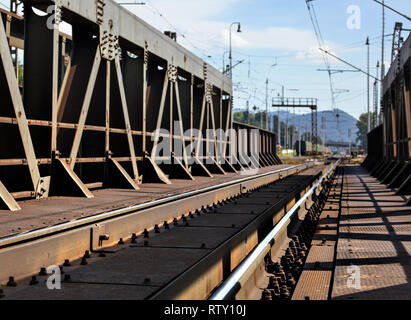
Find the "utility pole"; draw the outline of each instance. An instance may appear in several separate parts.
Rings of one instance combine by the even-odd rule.
[[[278,145],[282,146],[281,145],[281,129],[280,114],[280,106],[278,109],[278,129],[277,127],[278,131]]]
[[[268,130],[269,121],[268,118],[269,117],[268,114],[269,110],[268,101],[268,87],[269,81],[267,77],[266,82],[266,129]]]
[[[378,83],[376,80],[374,83],[374,102],[373,100],[374,106],[374,112],[373,127],[375,128],[378,126],[379,122],[379,115],[378,108],[379,96],[378,87]],[[379,65],[379,61],[378,60],[376,68],[377,70],[377,76],[378,78],[380,63]]]
[[[366,132],[370,132],[371,131],[370,104],[370,45],[369,38],[368,36],[366,40],[367,52],[367,103],[368,121],[368,131]]]
[[[284,139],[284,149],[286,149],[287,145],[287,124],[285,124]],[[282,102],[284,105],[284,98],[285,94],[284,96],[285,90],[283,85],[282,87]]]
[[[229,76],[231,80],[232,78],[232,71],[233,67],[232,62],[232,26],[237,25],[238,25],[237,33],[241,33],[241,26],[240,22],[234,22],[230,25],[229,34],[229,53],[230,67]]]
[[[383,88],[383,82],[385,75],[385,71],[384,54],[385,46],[384,42],[385,38],[385,5],[384,0],[382,0],[382,49],[381,68],[381,86],[380,93],[381,91],[380,97],[381,105],[381,109],[382,111],[383,101],[383,97],[384,93]],[[379,124],[381,124],[382,120],[382,113],[379,120]]]
[[[249,100],[247,100],[247,123],[249,126],[250,122],[250,111],[249,104]]]

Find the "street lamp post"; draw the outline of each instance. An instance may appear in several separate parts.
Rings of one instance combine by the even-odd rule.
[[[228,52],[229,54],[229,51],[225,51],[223,54],[223,74],[227,74],[228,73],[228,69],[226,64],[225,63],[225,57]]]
[[[237,32],[239,33],[243,32],[241,30],[241,23],[239,22],[234,22],[230,25],[229,36],[229,44],[230,46],[229,51],[230,69],[229,75],[232,80],[232,26],[234,25],[238,25],[238,27]]]
[[[371,131],[371,127],[370,108],[370,44],[368,36],[366,40],[367,52],[367,95],[367,103],[368,121],[368,131],[366,132],[370,132]]]
[[[271,65],[268,72],[266,82],[266,128],[268,131],[269,127],[269,106],[268,91],[269,79],[269,75],[273,67],[277,66],[277,63],[275,63]]]

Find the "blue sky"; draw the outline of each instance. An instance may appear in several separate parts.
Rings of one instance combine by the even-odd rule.
[[[171,29],[180,33],[177,41],[219,69],[222,69],[223,53],[228,50],[228,28],[231,22],[241,21],[243,33],[238,34],[233,27],[234,47],[234,61],[245,60],[242,64],[234,69],[235,97],[235,108],[246,107],[246,101],[250,100],[250,105],[265,110],[265,80],[268,74],[270,98],[279,94],[283,84],[285,88],[285,95],[292,97],[310,97],[319,98],[320,110],[331,109],[332,105],[327,73],[315,71],[324,68],[307,8],[305,0],[210,0],[206,1],[168,0],[147,0],[145,6],[129,6],[131,11],[161,30]],[[365,70],[367,65],[365,40],[368,35],[371,39],[370,52],[371,73],[376,74],[376,62],[381,59],[381,37],[382,31],[381,20],[382,14],[380,5],[371,0],[315,0],[314,5],[321,30],[326,46],[339,56]],[[344,91],[337,98],[335,106],[357,117],[367,110],[367,80],[365,74],[352,72],[333,75],[334,88]],[[346,11],[350,5],[357,5],[361,10],[361,26],[359,30],[347,29],[347,21],[350,16]],[[395,21],[404,22],[405,27],[411,27],[402,17],[386,10],[386,34],[392,34]],[[411,16],[411,0],[386,0],[387,4],[406,14]],[[385,37],[386,53],[385,59],[388,69],[391,56],[392,37]],[[346,69],[350,68],[330,58],[332,68]],[[270,68],[277,60],[277,66]]]
[[[223,53],[228,50],[228,29],[231,22],[239,21],[242,25],[242,33],[238,34],[233,27],[233,55],[234,63],[240,60],[245,61],[233,70],[235,108],[244,108],[248,99],[250,105],[265,110],[265,79],[269,77],[269,93],[270,99],[280,93],[283,85],[286,97],[309,97],[318,98],[320,110],[332,109],[328,76],[326,72],[319,72],[315,70],[325,68],[309,16],[305,0],[150,0],[139,0],[135,2],[145,1],[145,5],[125,6],[141,18],[160,30],[170,30],[178,32],[178,42],[217,68],[221,70],[223,65]],[[381,6],[372,0],[316,0],[313,2],[326,47],[340,57],[365,70],[367,66],[365,40],[368,35],[371,40],[370,50],[371,58],[371,73],[376,74],[376,62],[381,59],[381,36],[382,32],[381,19]],[[343,91],[337,96],[336,107],[345,111],[356,117],[367,110],[367,80],[364,74],[353,72],[333,75],[334,88]],[[348,29],[346,24],[350,16],[346,11],[350,5],[358,6],[361,11],[361,29]],[[406,28],[411,28],[411,24],[400,16],[386,9],[386,27],[385,34],[392,34],[395,21],[403,22]],[[385,0],[387,4],[411,17],[411,0]],[[392,36],[385,37],[386,50],[385,61],[388,69],[391,56]],[[330,57],[331,67],[337,69],[351,69]],[[9,0],[0,0],[5,5],[9,5]],[[371,83],[371,102],[373,80]],[[269,68],[276,62],[277,66]],[[134,2],[130,0],[120,2]]]

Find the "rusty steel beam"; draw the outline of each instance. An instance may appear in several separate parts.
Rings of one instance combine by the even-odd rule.
[[[141,232],[165,221],[173,221],[177,213],[182,214],[187,214],[203,207],[216,204],[226,199],[259,187],[299,173],[313,166],[312,164],[303,164],[269,172],[228,182],[210,187],[156,200],[138,205],[104,213],[89,217],[7,238],[0,239],[0,264],[4,267],[0,268],[0,283],[4,282],[11,274],[17,279],[21,279],[35,273],[45,265],[61,264],[66,259],[76,259],[86,250],[97,250],[102,248],[103,244],[98,244],[99,235],[108,234],[111,238],[104,243],[104,247],[115,245],[120,238],[129,239],[132,233]],[[17,263],[20,259],[24,259],[24,263]]]
[[[37,198],[58,195],[94,196],[89,188],[109,188],[121,186],[138,190],[138,184],[145,182],[159,182],[170,184],[174,178],[194,180],[196,175],[209,176],[260,168],[282,163],[276,155],[275,137],[273,133],[260,130],[261,136],[255,141],[250,140],[250,132],[258,128],[242,125],[249,138],[241,140],[245,145],[246,154],[235,154],[229,157],[230,143],[228,133],[230,129],[241,130],[232,122],[232,84],[230,79],[111,0],[35,1],[24,1],[25,18],[0,10],[1,19],[7,19],[5,28],[0,24],[2,62],[0,69],[0,92],[5,98],[5,106],[0,112],[0,139],[5,146],[0,152],[0,180],[9,195],[30,195]],[[160,136],[170,140],[171,152],[175,141],[186,147],[190,143],[194,149],[160,157],[156,155],[157,143],[155,131],[163,128],[179,130]],[[24,66],[13,66],[9,48],[24,50]],[[210,143],[221,153],[200,155],[200,148],[206,150]],[[72,27],[71,35],[67,35],[59,31],[59,26],[63,21]],[[158,164],[157,160],[172,160],[172,164]],[[254,157],[250,156],[254,149],[264,150]],[[224,130],[226,136],[216,137],[217,130]],[[45,16],[38,15],[34,8],[47,12]],[[203,137],[194,136],[194,129],[199,129]],[[205,136],[207,128],[213,130],[213,136]],[[24,70],[24,78],[19,75],[18,70]],[[73,186],[73,190],[67,189],[67,185]],[[245,163],[230,163],[240,160]]]

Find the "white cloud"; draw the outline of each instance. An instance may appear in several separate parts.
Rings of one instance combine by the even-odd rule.
[[[197,48],[210,52],[221,52],[228,49],[229,37],[229,28],[230,24],[222,21],[216,21],[215,17],[227,10],[236,3],[244,0],[220,0],[198,1],[176,0],[172,1],[166,0],[159,0],[154,2],[148,1],[146,6],[133,6],[127,7],[138,16],[158,29],[163,31],[171,28],[170,23],[180,34],[178,41],[190,50]],[[317,43],[316,37],[312,30],[304,29],[281,27],[269,27],[261,29],[248,28],[247,25],[242,25],[242,33],[237,33],[234,25],[232,29],[232,43],[234,49],[271,49],[275,51],[279,51],[298,52],[299,57],[303,57],[303,53],[309,52],[308,57],[312,55],[316,59],[321,56],[313,53],[313,44]],[[161,17],[158,11],[163,15]],[[183,34],[184,38],[180,35]]]

